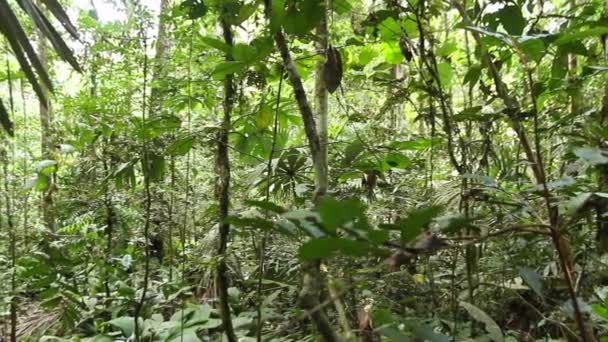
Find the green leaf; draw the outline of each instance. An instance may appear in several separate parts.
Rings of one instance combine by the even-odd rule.
[[[482,310],[476,306],[466,302],[460,302],[460,306],[462,306],[472,318],[479,322],[484,324],[486,330],[489,334],[489,336],[493,341],[498,342],[504,342],[504,336],[500,328],[496,322],[488,315]]]
[[[519,268],[519,273],[521,277],[530,288],[540,297],[542,297],[542,279],[541,275],[537,272],[531,269],[526,267]]]
[[[45,175],[50,175],[55,172],[56,172],[57,168],[57,162],[54,160],[41,160],[37,165],[37,169],[40,174]]]
[[[578,157],[587,161],[593,165],[608,164],[608,154],[601,149],[592,147],[582,147],[574,149],[574,154]]]
[[[378,25],[378,32],[383,42],[391,42],[396,40],[400,37],[401,33],[401,28],[398,22],[392,17],[388,17]]]
[[[231,47],[221,40],[211,37],[200,37],[202,38],[198,38],[206,45],[212,47],[219,50],[220,51],[226,53],[231,53],[232,50]]]
[[[413,332],[416,337],[421,341],[440,342],[448,342],[451,340],[448,336],[435,332],[434,327],[428,324],[415,324],[413,327]]]
[[[151,139],[155,138],[165,133],[168,133],[181,127],[181,119],[174,115],[163,115],[161,116],[154,116],[154,118],[146,122],[141,133],[145,137]]]
[[[232,24],[236,26],[240,25],[254,14],[257,9],[259,5],[259,1],[253,1],[255,2],[244,4],[242,4],[239,9],[238,15],[232,23]]]
[[[329,3],[331,3],[331,7],[333,11],[340,15],[344,14],[352,10],[352,6],[348,0],[333,0]]]
[[[185,155],[190,151],[193,146],[195,139],[194,137],[187,137],[185,138],[179,139],[175,141],[168,147],[167,151],[169,155],[176,156],[181,156]]]
[[[598,316],[599,317],[606,321],[608,321],[608,309],[606,306],[599,304],[591,304],[592,312]]]
[[[425,226],[427,226],[436,216],[440,214],[442,210],[442,206],[429,206],[429,207],[418,209],[409,214],[407,218],[402,220],[397,223],[400,228],[401,232],[401,243],[407,243],[412,241],[421,234]]]
[[[440,82],[441,82],[441,86],[445,89],[450,87],[451,85],[453,75],[453,71],[452,66],[448,63],[444,62],[437,64],[437,69]]]
[[[405,169],[410,166],[411,162],[409,158],[403,154],[397,153],[391,153],[386,156],[382,162],[382,170],[401,169]]]
[[[362,66],[366,65],[373,60],[374,57],[376,57],[377,53],[373,45],[366,45],[360,49],[358,57],[358,64]]]
[[[200,0],[184,0],[181,4],[182,9],[186,10],[189,19],[192,20],[197,19],[203,17],[207,13],[208,9],[204,2]]]
[[[364,256],[369,254],[372,250],[369,244],[363,241],[351,240],[349,239],[328,237],[324,238],[312,239],[303,244],[299,249],[298,254],[299,258],[303,260],[312,260],[326,258],[331,256],[336,252],[341,252],[346,255],[351,256]]]
[[[362,208],[360,203],[354,199],[350,199],[339,201],[331,197],[327,196],[321,199],[318,208],[319,215],[324,226],[329,232],[335,232],[336,229],[354,220],[362,215]]]
[[[481,75],[481,66],[478,64],[471,66],[465,75],[465,76],[463,80],[463,85],[468,84],[473,87],[478,81]]]
[[[274,118],[274,111],[271,107],[267,105],[263,105],[260,109],[255,115],[255,124],[258,129],[265,129],[269,127],[272,123]]]
[[[355,161],[358,156],[364,151],[365,145],[360,141],[354,141],[346,147],[344,154],[345,154],[343,162],[346,165],[348,165]]]
[[[228,61],[219,64],[215,67],[212,73],[213,78],[218,80],[223,79],[227,75],[241,72],[246,68],[246,64],[241,61]]]
[[[438,49],[437,48],[436,54],[437,56],[448,57],[458,50],[458,46],[456,42],[451,39],[447,41]]]
[[[350,171],[348,172],[343,173],[338,177],[337,181],[340,183],[344,183],[352,179],[360,179],[362,176],[362,172],[360,171]]]
[[[259,201],[249,200],[244,203],[246,203],[256,207],[260,209],[270,211],[278,214],[282,214],[288,211],[284,208],[272,202],[266,201]]]
[[[288,6],[284,13],[285,13],[285,17],[282,22],[285,32],[289,34],[303,35],[308,33],[315,28],[323,16],[325,9],[321,1],[313,0],[315,1],[300,1],[295,4],[297,5]]]
[[[526,55],[530,60],[537,62],[545,55],[545,44],[540,38],[536,38],[529,39],[523,40],[519,43],[519,47]]]
[[[500,22],[504,28],[509,34],[514,35],[521,35],[526,25],[526,21],[523,15],[520,7],[516,6],[505,6],[497,12],[498,17]]]
[[[414,140],[404,141],[398,141],[394,142],[389,145],[392,148],[402,150],[423,150],[432,146],[433,144],[433,140],[425,138],[418,138]],[[439,141],[435,140],[435,144]]]
[[[122,316],[108,321],[108,325],[109,324],[119,329],[124,334],[122,335],[126,337],[130,337],[133,335],[134,331],[134,317],[128,316]]]
[[[556,39],[554,43],[559,46],[582,40],[590,37],[599,36],[606,34],[608,34],[608,27],[604,26],[597,26],[588,29],[574,32],[569,32],[561,33],[558,39]]]
[[[386,63],[391,64],[399,64],[403,61],[404,57],[399,46],[396,42],[383,42],[381,45],[381,51]]]

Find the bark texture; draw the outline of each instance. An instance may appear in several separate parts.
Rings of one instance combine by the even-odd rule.
[[[52,124],[53,118],[51,104],[49,99],[50,91],[42,84],[44,95],[44,99],[39,99],[39,116],[41,131],[41,154],[43,160],[53,160]],[[54,201],[55,183],[54,181],[55,173],[47,176],[48,181],[46,186],[42,192],[42,199],[41,206],[44,225],[49,232],[53,232],[56,230],[55,215],[55,205]],[[38,31],[38,56],[44,68],[48,70],[48,46],[43,34]]]
[[[216,276],[216,284],[220,306],[220,314],[225,334],[229,342],[237,342],[238,340],[235,334],[232,322],[229,301],[228,289],[229,287],[228,270],[226,260],[226,254],[230,231],[230,224],[224,221],[228,216],[229,212],[230,198],[229,192],[230,182],[230,169],[228,145],[228,137],[231,121],[231,116],[234,100],[234,95],[233,74],[227,74],[224,80],[224,89],[223,118],[221,127],[218,133],[217,143],[216,166],[217,181],[216,186],[216,195],[218,200],[219,240],[217,254],[218,258]],[[233,38],[230,25],[222,18],[222,25],[224,40],[228,46],[233,46]],[[227,54],[225,58],[227,62],[233,60],[231,55]]]
[[[327,163],[314,115],[309,102],[301,79],[292,58],[283,32],[279,29],[274,34],[274,39],[283,61],[284,67],[287,72],[304,125],[304,129],[306,134],[315,172],[315,181],[316,187],[313,200],[315,204],[327,191]],[[308,312],[323,340],[329,342],[340,341],[324,311],[320,307],[319,297],[323,280],[319,269],[321,260],[316,261],[303,263],[302,267],[303,275],[302,288],[300,294],[300,306]],[[271,0],[266,0],[265,5],[268,18],[271,18]],[[317,92],[326,91],[324,86],[317,86]],[[325,102],[316,104],[326,108],[327,99],[325,94]]]

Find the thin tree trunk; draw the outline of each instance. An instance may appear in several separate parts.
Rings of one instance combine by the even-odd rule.
[[[319,161],[323,167],[315,168],[321,172],[315,174],[315,198],[318,199],[325,195],[328,189],[329,184],[328,165],[328,92],[324,77],[325,59],[321,59],[316,63],[315,82],[315,103],[316,125],[320,144]],[[327,283],[327,287],[337,312],[342,330],[348,340],[352,338],[352,332],[346,315],[346,311],[335,285],[335,281],[329,280]],[[317,40],[316,44],[317,50],[322,56],[326,56],[329,46],[328,33],[327,2],[324,1],[325,8],[323,12],[324,14],[316,30],[317,36]],[[322,277],[319,277],[319,281],[323,281]]]
[[[161,84],[166,80],[168,74],[167,67],[172,47],[172,42],[170,38],[170,29],[172,21],[170,17],[171,5],[171,0],[161,0],[159,18],[155,55],[153,64],[152,75],[152,80],[150,92],[150,116],[153,117],[162,113],[162,103],[164,99],[163,92],[166,87]]]
[[[274,39],[283,61],[284,67],[288,75],[304,125],[305,133],[307,137],[315,172],[315,181],[316,187],[314,197],[314,202],[318,201],[325,193],[327,189],[327,174],[326,159],[323,155],[322,145],[313,113],[310,105],[301,79],[292,58],[283,32],[279,29],[274,34]],[[303,309],[309,312],[312,320],[324,341],[332,342],[340,340],[324,311],[318,308],[322,282],[320,271],[320,260],[303,263],[302,268],[303,275],[302,288],[300,294],[300,304]],[[266,16],[271,19],[272,0],[265,0]],[[318,185],[325,185],[324,189]]]
[[[229,192],[230,182],[230,170],[228,144],[228,138],[231,122],[231,115],[234,102],[234,98],[235,92],[233,82],[233,74],[227,74],[224,80],[224,98],[223,109],[224,113],[221,127],[218,133],[217,145],[216,164],[217,181],[216,186],[216,195],[218,199],[219,241],[217,256],[218,256],[216,278],[216,283],[220,305],[220,314],[225,334],[229,342],[237,342],[238,340],[234,331],[230,312],[228,288],[229,288],[228,270],[226,260],[226,254],[230,231],[230,225],[225,221],[229,214],[230,196]],[[233,38],[230,26],[223,17],[221,21],[225,43],[229,46],[233,46]],[[225,59],[232,62],[232,57],[229,52]]]
[[[599,248],[601,253],[608,253],[608,199],[600,198],[596,207],[597,217],[597,237]],[[602,108],[599,114],[599,118],[600,126],[605,126],[608,122],[608,74],[605,78],[604,92]],[[598,176],[598,191],[603,192],[608,191],[608,165],[604,164],[598,166],[599,175]],[[608,34],[603,37],[604,54],[605,62],[608,63]],[[608,0],[604,1],[604,17],[608,19]],[[608,141],[602,140],[598,142],[600,147],[604,148],[608,146]]]
[[[324,72],[325,59],[320,59],[316,65],[315,92],[315,100],[316,124],[320,146],[318,162],[322,164],[315,176],[315,198],[319,198],[327,193],[328,185],[328,162],[327,158],[328,154],[328,90],[323,76]],[[327,17],[325,10],[324,15],[317,28],[317,42],[316,44],[317,50],[322,56],[326,56],[328,49],[328,40]]]
[[[39,115],[41,130],[41,150],[42,160],[53,160],[53,152],[52,133],[51,128],[53,119],[51,105],[49,98],[49,91],[42,85],[46,101],[39,99]],[[44,225],[49,232],[54,232],[56,228],[55,223],[54,194],[55,187],[54,182],[55,173],[48,175],[48,181],[46,186],[42,192],[42,210]],[[43,34],[38,31],[38,55],[43,66],[48,70],[48,46]]]
[[[538,115],[535,104],[535,96],[531,93],[531,100],[534,117],[534,148],[531,144],[525,129],[519,120],[517,114],[521,112],[521,107],[516,98],[512,96],[502,79],[498,69],[481,43],[480,35],[473,31],[472,35],[481,48],[482,58],[489,70],[494,82],[497,94],[503,101],[509,111],[509,117],[512,128],[516,133],[532,170],[537,184],[542,188],[541,195],[544,198],[551,230],[551,238],[557,253],[559,261],[568,290],[574,313],[574,317],[583,342],[595,341],[591,328],[587,323],[580,307],[574,286],[573,271],[573,266],[568,243],[561,230],[558,201],[549,190],[547,186],[547,180],[540,148],[538,120]],[[451,1],[460,14],[465,24],[471,24],[468,14],[462,4],[457,0]],[[528,71],[526,75],[528,85],[532,85],[531,75]]]

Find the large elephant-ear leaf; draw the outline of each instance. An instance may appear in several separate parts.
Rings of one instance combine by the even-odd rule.
[[[7,111],[2,102],[1,100],[0,102],[0,124],[7,133],[12,137],[14,133],[13,129],[13,125],[9,117],[8,111]]]
[[[0,33],[6,37],[20,66],[38,97],[41,101],[41,103],[46,104],[47,100],[46,96],[40,85],[32,68],[19,42],[11,29],[11,22],[8,23],[6,14],[10,9],[5,1],[0,0]]]
[[[0,11],[0,22],[6,37],[16,55],[20,54],[16,50],[20,50],[26,54],[27,58],[46,87],[52,92],[53,88],[52,83],[45,69],[30,43],[29,39],[23,30],[17,18],[9,6],[6,0],[0,0],[0,7],[3,11]],[[20,59],[19,62],[23,70],[27,73],[26,69],[29,67],[29,63],[23,63]],[[38,96],[42,99],[46,98],[37,92]],[[34,83],[28,78],[34,87]]]
[[[78,39],[78,35],[77,30],[71,22],[67,14],[64,10],[60,3],[56,0],[42,0],[42,1],[54,16],[72,36],[73,38]],[[31,0],[23,0],[26,1],[31,2]]]
[[[55,51],[59,54],[61,58],[70,64],[76,71],[82,72],[82,71],[71,50],[43,13],[37,6],[30,1],[26,0],[19,0],[18,3],[22,8],[30,17],[33,21],[35,25],[42,33],[46,37],[47,37],[53,46]]]

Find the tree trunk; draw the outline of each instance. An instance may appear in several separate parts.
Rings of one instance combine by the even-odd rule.
[[[218,259],[217,263],[216,284],[220,305],[220,314],[225,334],[229,342],[237,342],[238,340],[234,331],[230,312],[228,288],[229,288],[228,271],[226,260],[226,254],[230,231],[230,225],[225,221],[229,213],[230,197],[229,193],[230,181],[230,170],[228,146],[228,138],[231,122],[231,116],[234,100],[235,92],[233,82],[233,74],[227,74],[224,80],[224,100],[223,107],[224,113],[221,127],[218,133],[217,143],[216,166],[217,179],[216,182],[216,194],[218,201],[218,210],[219,242],[217,254]],[[229,46],[233,46],[233,38],[230,26],[222,17],[221,22],[223,33],[225,43]],[[229,52],[226,56],[226,61],[234,60]]]
[[[599,248],[601,253],[608,253],[608,199],[603,198],[599,198],[596,210],[597,214],[597,237]],[[605,79],[603,102],[602,109],[599,114],[600,115],[599,120],[601,126],[605,126],[608,122],[608,74]],[[598,191],[603,192],[608,191],[608,165],[603,164],[598,166],[599,175],[598,176]],[[604,56],[605,60],[608,64],[608,35],[603,35]],[[604,1],[604,17],[608,19],[608,0]],[[608,147],[608,141],[602,139],[598,142],[600,147]]]
[[[279,29],[273,36],[283,61],[284,67],[288,74],[289,78],[304,125],[305,134],[307,138],[315,172],[315,181],[316,187],[313,201],[316,203],[325,193],[327,189],[327,181],[326,148],[324,152],[314,115],[311,108],[301,79],[292,58],[283,32]],[[319,297],[322,283],[320,271],[320,260],[303,263],[302,268],[303,275],[302,288],[300,294],[300,306],[307,311],[324,341],[331,342],[340,340],[339,339],[325,313],[320,307]],[[318,108],[324,108],[326,121],[327,94],[322,96],[317,103]],[[271,19],[272,0],[266,0],[265,5],[267,17]],[[316,90],[318,95],[322,92],[326,92],[325,85],[317,85]],[[320,125],[327,128],[326,122]]]
[[[39,99],[39,115],[41,130],[41,155],[43,160],[53,160],[53,153],[52,132],[51,128],[53,119],[51,105],[49,98],[49,91],[41,84],[46,100]],[[54,207],[55,173],[47,176],[48,180],[46,187],[42,190],[42,203],[41,203],[44,225],[49,232],[54,232],[56,228],[55,225],[55,211]],[[48,46],[43,34],[37,30],[38,40],[38,55],[43,66],[48,70]]]
[[[162,103],[164,99],[163,92],[167,87],[163,85],[168,75],[167,65],[169,61],[170,54],[172,47],[172,42],[170,38],[171,17],[170,19],[171,4],[171,0],[161,0],[155,55],[153,63],[151,88],[150,93],[150,116],[153,117],[162,113]]]

